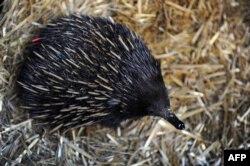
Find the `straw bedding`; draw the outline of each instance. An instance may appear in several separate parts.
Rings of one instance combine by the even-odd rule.
[[[223,161],[223,149],[249,149],[250,145],[250,76],[249,19],[248,15],[249,7],[247,0],[212,0],[208,1],[200,0],[157,0],[153,1],[145,0],[100,0],[96,1],[86,0],[59,0],[55,1],[45,0],[6,0],[1,4],[0,25],[0,157],[0,165],[56,165],[56,154],[58,142],[57,133],[50,135],[47,130],[33,124],[27,113],[18,106],[18,100],[15,82],[19,67],[25,57],[22,53],[24,46],[35,34],[37,29],[41,27],[57,16],[76,12],[89,15],[104,16],[110,16],[115,20],[121,22],[135,31],[142,37],[154,56],[161,61],[164,80],[169,90],[172,108],[186,124],[186,130],[179,132],[165,121],[159,118],[147,117],[134,121],[125,121],[120,127],[113,129],[95,125],[69,131],[62,138],[64,149],[64,156],[60,164],[65,165],[176,165],[184,164],[191,165],[206,164],[221,165]]]

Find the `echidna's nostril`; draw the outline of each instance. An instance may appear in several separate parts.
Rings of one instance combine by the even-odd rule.
[[[166,113],[165,111],[164,117],[167,121],[173,125],[176,129],[180,129],[181,130],[185,129],[185,124],[172,112],[169,108]]]
[[[183,123],[181,123],[178,125],[178,129],[183,130],[181,129],[185,129],[185,124]]]

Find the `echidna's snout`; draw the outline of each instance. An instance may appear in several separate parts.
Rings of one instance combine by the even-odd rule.
[[[178,118],[171,110],[171,109],[168,108],[165,113],[164,116],[165,119],[170,123],[177,129],[181,130],[185,129],[185,124],[180,120]]]

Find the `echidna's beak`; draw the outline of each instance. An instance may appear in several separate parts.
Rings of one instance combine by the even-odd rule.
[[[166,112],[165,111],[165,115],[164,118],[170,123],[177,129],[181,130],[185,129],[185,125],[182,121],[178,119],[176,115],[172,112],[170,108],[168,108]]]

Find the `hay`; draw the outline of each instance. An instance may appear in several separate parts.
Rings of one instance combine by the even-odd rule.
[[[16,96],[15,84],[16,74],[23,59],[22,51],[26,42],[30,40],[38,28],[60,15],[75,12],[86,14],[102,16],[111,16],[115,20],[125,24],[142,36],[156,58],[161,61],[164,80],[170,92],[172,109],[176,111],[186,124],[186,130],[178,131],[162,119],[147,117],[139,120],[124,122],[121,127],[114,129],[107,128],[96,125],[70,131],[62,138],[64,153],[63,158],[59,158],[61,164],[70,165],[176,165],[184,164],[190,165],[203,165],[208,164],[221,165],[223,149],[249,149],[250,145],[250,115],[250,55],[247,11],[245,6],[248,0],[229,0],[225,2],[220,0],[212,0],[208,1],[200,0],[165,0],[147,1],[114,0],[110,1],[102,0],[95,1],[87,0],[60,0],[56,1],[44,0],[38,1],[4,0],[0,22],[0,108],[0,165],[56,165],[56,158],[58,142],[57,134],[51,135],[37,131],[25,111],[20,109],[17,105],[18,100]]]

